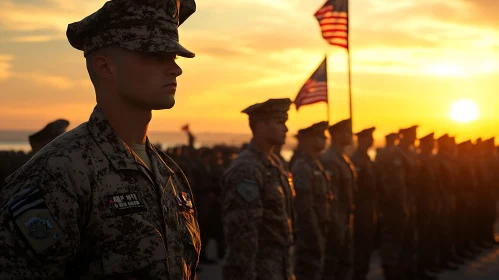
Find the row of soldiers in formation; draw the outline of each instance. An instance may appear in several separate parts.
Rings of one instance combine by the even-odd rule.
[[[386,147],[378,149],[375,160],[371,160],[367,152],[373,145],[373,127],[355,134],[359,143],[351,158],[345,154],[345,149],[352,144],[351,119],[329,126],[327,122],[321,122],[300,130],[296,136],[298,145],[289,164],[273,148],[284,145],[287,129],[285,124],[291,101],[287,99],[272,99],[246,108],[243,112],[249,115],[249,124],[254,138],[224,172],[221,193],[221,208],[225,247],[225,262],[223,268],[223,279],[340,279],[366,279],[378,223],[380,227],[380,249],[385,279],[436,279],[439,272],[445,270],[455,270],[479,251],[495,244],[493,227],[496,219],[497,181],[495,170],[499,167],[499,159],[495,155],[494,139],[456,144],[455,139],[445,134],[436,140],[433,133],[419,139],[419,148],[414,147],[417,140],[417,125],[386,136]],[[326,129],[330,135],[330,146],[326,148]],[[437,144],[439,153],[434,153]]]
[[[495,185],[499,163],[493,138],[484,141],[456,143],[454,138],[444,135],[437,139],[431,134],[419,139],[419,154],[415,148],[417,125],[386,136],[386,146],[377,150],[375,161],[368,156],[368,150],[372,148],[374,127],[356,133],[358,143],[356,151],[348,158],[344,149],[352,144],[351,121],[345,120],[331,126],[325,121],[299,131],[297,135],[298,145],[289,163],[280,156],[279,149],[284,143],[289,99],[277,99],[254,105],[243,111],[249,115],[253,140],[240,151],[236,147],[193,148],[194,137],[189,133],[189,146],[171,148],[166,151],[183,169],[191,184],[196,200],[202,243],[206,244],[211,237],[217,240],[219,257],[226,255],[224,279],[339,279],[365,279],[369,269],[370,256],[374,248],[376,230],[380,228],[380,245],[383,268],[386,279],[435,278],[427,274],[447,270],[454,270],[481,249],[495,244],[493,226],[495,221],[497,193]],[[24,156],[10,153],[9,158],[19,158],[20,163],[10,165],[18,167],[40,148],[65,131],[69,123],[60,120],[46,126],[42,131],[29,137],[34,151]],[[331,137],[331,145],[325,150],[327,129]]]

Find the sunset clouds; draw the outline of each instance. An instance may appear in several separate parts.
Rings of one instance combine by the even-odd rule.
[[[498,102],[496,81],[499,75],[499,20],[495,12],[499,10],[499,0],[357,0],[351,2],[350,10],[355,130],[372,125],[378,125],[377,136],[416,122],[420,122],[422,133],[428,131],[458,133],[466,137],[494,135],[490,130],[499,124],[499,120],[492,105]],[[178,60],[184,71],[179,81],[177,104],[172,111],[156,112],[151,130],[177,130],[184,122],[189,121],[193,129],[240,132],[247,132],[246,121],[240,110],[250,104],[273,97],[294,97],[300,87],[327,52],[328,56],[332,122],[348,116],[346,57],[345,50],[328,46],[322,39],[313,13],[323,4],[323,0],[199,0],[197,12],[180,28],[181,43],[196,53],[196,58]],[[71,48],[65,36],[67,24],[81,19],[103,5],[105,1],[91,0],[82,1],[68,0],[3,0],[0,6],[0,90],[8,96],[0,107],[17,106],[16,112],[9,111],[12,122],[1,125],[0,129],[18,127],[36,129],[52,119],[66,117],[74,125],[86,119],[94,103],[93,91],[87,77],[82,53]],[[480,107],[482,119],[475,125],[458,125],[448,119],[448,109],[455,100],[466,97],[474,99]],[[325,118],[325,105],[319,104],[300,109],[299,115],[292,109],[289,124],[291,132]],[[70,108],[59,111],[52,111],[56,104]],[[31,112],[25,117],[21,117],[23,108]],[[37,100],[37,106],[31,106],[28,100]],[[0,110],[0,118],[5,118],[4,111]]]

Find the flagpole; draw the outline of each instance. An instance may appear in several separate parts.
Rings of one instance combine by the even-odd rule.
[[[348,13],[347,28],[347,50],[348,70],[348,74],[349,94],[349,110],[352,127],[352,133],[353,131],[353,124],[352,95],[351,74],[351,66],[350,45],[350,7],[349,2],[351,1],[347,1],[348,8],[347,9]]]
[[[326,76],[327,94],[327,103],[326,101],[327,109],[327,120],[329,126],[330,124],[330,112],[329,95],[329,83],[327,81],[328,74],[327,59],[327,52],[325,55],[326,72]]]

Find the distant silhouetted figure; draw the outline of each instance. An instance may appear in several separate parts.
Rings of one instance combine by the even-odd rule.
[[[41,130],[29,136],[29,140],[32,150],[33,154],[37,152],[53,140],[66,131],[70,123],[64,119],[59,119],[48,124]]]

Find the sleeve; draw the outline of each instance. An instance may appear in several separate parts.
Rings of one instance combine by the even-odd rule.
[[[78,224],[80,209],[75,196],[53,176],[47,175],[19,181],[6,186],[1,194],[3,206],[0,210],[0,279],[44,279],[61,277],[65,270],[66,263],[76,255],[80,242],[80,236]]]
[[[223,269],[223,280],[256,280],[257,276],[256,271],[256,258],[258,250],[258,234],[263,212],[263,208],[260,190],[262,189],[262,182],[254,168],[241,165],[232,169],[225,175],[223,195],[223,223],[226,246],[226,263]]]
[[[314,208],[317,203],[314,199],[312,188],[313,188],[313,171],[301,161],[297,161],[292,167],[291,170],[293,177],[294,186],[296,191],[295,204],[295,208],[297,211],[297,216],[295,228],[296,234],[296,258],[295,273],[297,280],[304,279],[316,279],[321,268],[321,264],[322,252],[320,243],[323,238],[322,233],[321,226],[318,221]]]

